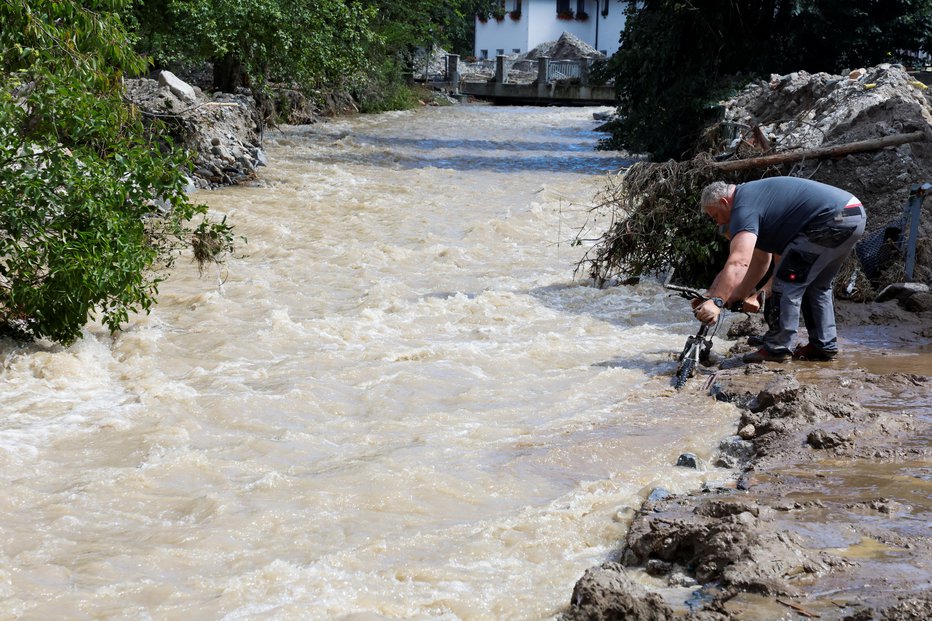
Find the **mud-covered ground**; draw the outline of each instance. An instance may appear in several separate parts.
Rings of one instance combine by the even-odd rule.
[[[932,314],[907,312],[894,301],[881,304],[841,304],[838,309],[841,352],[838,361],[750,365],[731,365],[742,346],[725,353],[709,383],[695,377],[686,388],[695,398],[733,401],[741,414],[733,436],[724,440],[709,464],[733,469],[734,478],[686,496],[670,496],[657,489],[634,518],[615,561],[587,571],[574,590],[567,619],[877,619],[915,620],[932,618],[932,319]]]

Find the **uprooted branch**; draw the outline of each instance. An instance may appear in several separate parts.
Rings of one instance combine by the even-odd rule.
[[[740,171],[757,168],[763,168],[814,159],[836,158],[851,154],[879,150],[885,148],[923,140],[928,138],[927,132],[917,131],[906,134],[896,134],[877,139],[864,140],[845,144],[809,149],[795,150],[752,158],[713,163],[712,166],[723,172]]]

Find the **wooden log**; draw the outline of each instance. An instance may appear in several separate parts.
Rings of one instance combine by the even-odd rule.
[[[738,171],[797,162],[808,159],[822,159],[840,157],[854,153],[867,152],[927,139],[927,133],[923,131],[917,131],[906,134],[898,134],[876,139],[864,140],[846,144],[785,152],[741,160],[735,160],[715,163],[712,165],[724,172]]]

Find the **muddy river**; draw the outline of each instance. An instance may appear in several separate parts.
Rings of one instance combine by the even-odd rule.
[[[685,302],[650,284],[598,291],[572,276],[585,247],[571,244],[606,173],[624,164],[616,155],[595,151],[593,109],[461,107],[356,117],[270,133],[265,137],[270,163],[254,185],[197,194],[248,240],[222,272],[202,274],[185,259],[161,288],[160,305],[113,337],[96,324],[72,348],[0,342],[0,485],[0,619],[548,619],[562,611],[581,572],[615,553],[631,512],[654,485],[680,492],[728,475],[714,469],[702,474],[672,466],[683,450],[706,455],[719,438],[733,432],[738,413],[730,406],[674,394],[669,385],[673,355],[695,324]]]

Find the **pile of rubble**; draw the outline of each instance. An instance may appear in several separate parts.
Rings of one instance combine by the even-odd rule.
[[[415,78],[421,78],[427,80],[441,80],[446,77],[447,67],[447,57],[449,52],[435,44],[430,49],[420,48],[415,52],[412,58],[412,68]]]
[[[853,71],[848,75],[812,74],[801,71],[752,83],[730,100],[723,102],[725,126],[738,130],[738,138],[731,141],[730,146],[746,157],[768,152],[818,148],[917,132],[932,136],[932,111],[927,86],[910,75],[901,65],[884,65]],[[782,173],[810,178],[844,188],[861,199],[868,212],[867,238],[872,234],[879,235],[902,218],[912,185],[932,182],[932,141],[927,138],[896,147],[850,154],[838,159],[808,159]],[[931,199],[923,205],[918,243],[914,280],[932,285],[932,203]],[[892,274],[873,283],[875,291],[896,280],[896,274]],[[759,139],[750,138],[755,132]]]
[[[256,177],[256,167],[266,165],[266,157],[261,148],[262,124],[253,96],[246,94],[216,93],[212,98],[207,96],[197,87],[188,84],[167,71],[162,71],[157,80],[143,79],[126,80],[126,97],[129,102],[138,107],[146,118],[162,120],[176,143],[190,151],[196,157],[192,181],[196,187],[202,189],[245,182]]]
[[[526,60],[535,60],[540,57],[546,56],[553,60],[577,60],[585,57],[596,58],[603,58],[603,54],[571,33],[565,32],[555,41],[545,42],[523,54],[519,55],[517,59]]]

